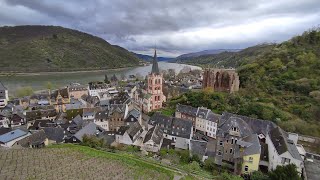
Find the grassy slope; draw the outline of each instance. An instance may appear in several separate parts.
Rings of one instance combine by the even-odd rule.
[[[291,40],[274,46],[271,50],[266,51],[251,59],[242,59],[241,65],[237,68],[240,76],[241,88],[239,92],[234,94],[214,93],[208,91],[189,93],[181,97],[172,100],[171,103],[172,108],[177,103],[189,104],[195,106],[206,106],[219,113],[226,111],[273,121],[288,131],[311,135],[320,137],[320,63],[320,32],[316,30],[304,33],[303,35],[295,37]]]
[[[78,31],[55,26],[17,26],[15,27],[0,27],[0,67],[2,71],[20,71],[24,72],[37,71],[62,71],[77,70],[102,69],[126,67],[138,65],[140,60],[130,52],[121,47],[112,45],[100,38]]]

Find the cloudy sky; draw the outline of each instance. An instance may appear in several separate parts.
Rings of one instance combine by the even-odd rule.
[[[152,54],[151,50],[156,44],[161,56],[176,56],[183,53],[192,52],[208,49],[224,49],[243,48],[265,42],[280,42],[311,28],[320,26],[320,0],[204,0],[0,0],[0,26],[7,25],[57,25],[75,29],[99,36],[111,43],[125,47],[129,50],[146,54]]]

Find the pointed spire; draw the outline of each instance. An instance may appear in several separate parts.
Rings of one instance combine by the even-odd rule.
[[[158,65],[157,58],[156,49],[155,49],[153,61],[151,74],[152,73],[155,74],[159,74],[160,73]]]

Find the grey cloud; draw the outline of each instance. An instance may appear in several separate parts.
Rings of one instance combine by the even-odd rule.
[[[35,0],[31,1],[19,0],[0,0],[0,25],[42,24],[55,25],[59,25],[84,31],[101,37],[114,44],[120,45],[131,50],[148,52],[156,44],[159,49],[172,55],[191,51],[216,48],[242,48],[269,40],[270,41],[281,41],[316,25],[320,20],[320,4],[318,0],[306,0],[302,1],[290,0],[272,0],[268,1],[260,0],[239,0],[235,1],[227,0],[223,1],[219,0],[102,0],[70,0],[66,1],[60,0]],[[291,22],[283,22],[284,27],[277,27],[268,25],[266,29],[257,27],[259,23],[267,20],[274,21],[281,18],[285,21]],[[238,31],[230,30],[230,27],[239,28],[243,28]],[[211,32],[221,34],[210,34],[207,29],[216,30]],[[247,40],[237,37],[238,36],[246,36]],[[204,33],[207,33],[208,38],[204,38]],[[32,18],[25,17],[29,14]],[[225,29],[227,34],[222,34]]]

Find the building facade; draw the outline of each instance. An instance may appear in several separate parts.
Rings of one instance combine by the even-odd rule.
[[[238,74],[235,69],[216,69],[209,68],[205,69],[203,77],[203,88],[210,88],[217,92],[228,92],[230,93],[238,91],[239,89],[240,82]]]
[[[8,92],[7,88],[0,82],[0,108],[4,108],[8,103],[9,99]]]

